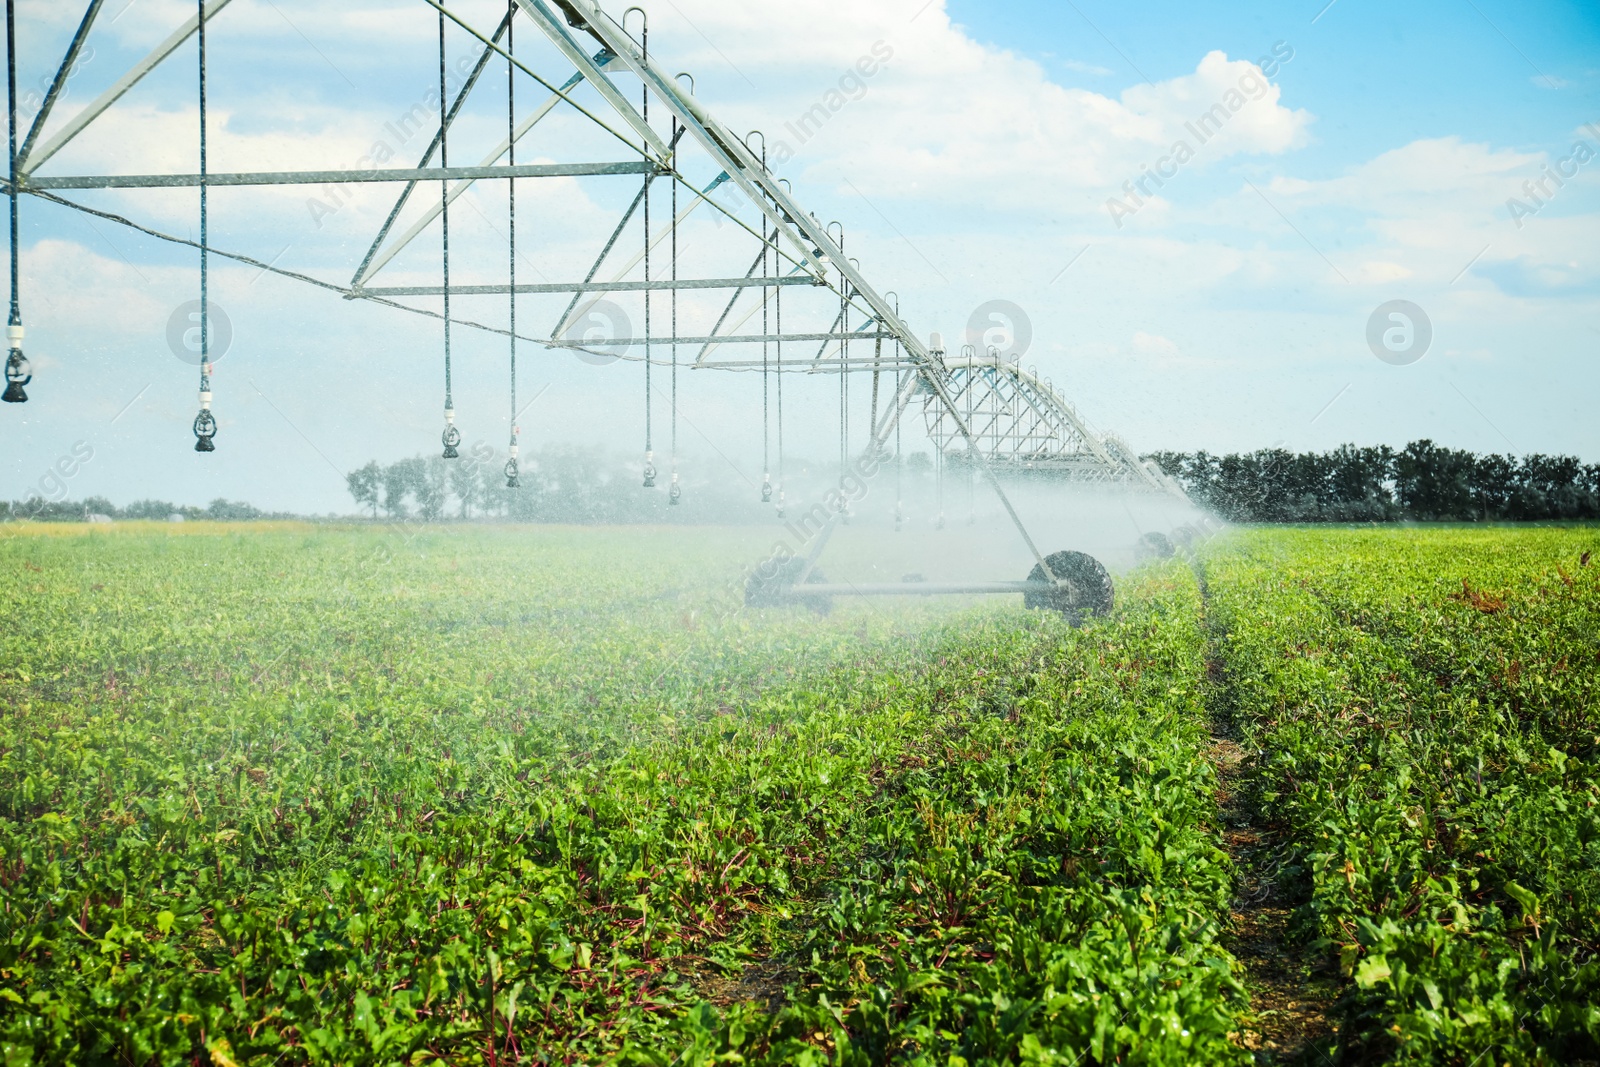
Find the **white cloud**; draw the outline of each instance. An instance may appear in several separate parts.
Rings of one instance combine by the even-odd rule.
[[[1538,296],[1588,298],[1595,274],[1591,250],[1600,233],[1600,215],[1570,213],[1585,206],[1572,180],[1563,188],[1547,185],[1554,195],[1519,227],[1506,208],[1509,197],[1528,201],[1524,185],[1548,172],[1553,157],[1548,153],[1501,149],[1452,136],[1417,140],[1384,153],[1333,178],[1316,181],[1281,176],[1265,184],[1267,194],[1291,218],[1320,220],[1323,231],[1337,234],[1345,248],[1330,247],[1327,252],[1351,282],[1370,286],[1411,279],[1421,284],[1483,289],[1487,281],[1503,295],[1519,298]],[[1282,224],[1275,216],[1264,213],[1256,194],[1243,187],[1221,214],[1228,221],[1268,229]],[[1365,235],[1365,242],[1351,240],[1352,235]]]
[[[1134,332],[1131,343],[1133,352],[1141,355],[1174,356],[1178,355],[1180,351],[1179,346],[1173,341],[1166,337],[1156,334],[1152,334],[1141,330]]]
[[[1395,282],[1412,276],[1413,272],[1404,266],[1393,262],[1370,260],[1362,263],[1352,276],[1352,280],[1358,284],[1379,285]]]
[[[1192,72],[1111,95],[1056,84],[1040,64],[1015,52],[976,41],[954,25],[939,2],[908,24],[899,4],[825,4],[829,33],[816,34],[817,5],[750,5],[732,0],[702,0],[678,5],[684,22],[669,17],[652,24],[652,41],[660,34],[686,68],[703,70],[698,94],[736,129],[758,127],[794,152],[793,163],[777,169],[795,179],[838,184],[844,175],[867,197],[887,195],[1018,210],[1083,213],[1101,212],[1105,198],[1189,134],[1184,126],[1219,105],[1227,116],[1222,133],[1196,149],[1205,163],[1241,154],[1277,154],[1305,143],[1311,115],[1282,105],[1280,88],[1267,80],[1255,64],[1214,51],[1201,58]],[[795,121],[836,87],[836,80],[879,43],[893,54],[866,83],[858,99],[843,99],[817,134]],[[728,57],[737,57],[738,71],[730,71]],[[760,89],[750,94],[746,77]]]

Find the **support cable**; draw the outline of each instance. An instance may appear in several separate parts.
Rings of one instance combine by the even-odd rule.
[[[30,195],[166,242],[207,252],[251,268],[338,294],[346,299],[362,299],[381,306],[436,320],[443,319],[440,311],[415,307],[291,270],[242,254],[203,245],[193,239],[166,233],[135,222],[123,216],[93,208],[39,189],[28,189]],[[454,318],[455,324],[499,336],[508,336],[508,330],[469,319]],[[517,334],[519,341],[549,346],[548,342],[540,338]],[[635,361],[640,357],[618,356]]]

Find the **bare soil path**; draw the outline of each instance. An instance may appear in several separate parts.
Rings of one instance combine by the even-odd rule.
[[[1251,1001],[1250,1024],[1239,1034],[1239,1043],[1254,1052],[1257,1065],[1332,1065],[1337,1031],[1333,1007],[1341,983],[1331,958],[1313,949],[1309,938],[1295,934],[1291,920],[1298,901],[1288,899],[1277,877],[1283,843],[1275,828],[1267,823],[1250,795],[1247,754],[1241,746],[1234,697],[1223,654],[1225,635],[1213,626],[1207,668],[1207,702],[1211,715],[1211,740],[1206,753],[1218,772],[1217,795],[1223,843],[1238,873],[1226,945],[1242,965]],[[1209,608],[1209,592],[1202,567],[1196,567],[1202,595]]]

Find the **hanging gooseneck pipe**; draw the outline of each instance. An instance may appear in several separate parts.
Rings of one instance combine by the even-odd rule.
[[[771,287],[764,283],[771,276],[770,253],[772,241],[767,238],[767,224],[763,221],[763,245],[761,257],[761,267],[764,284],[762,290],[762,381],[763,441],[761,498],[763,503],[771,502],[773,493],[770,462],[770,372],[769,351]],[[749,148],[751,138],[759,136],[761,140],[759,156],[763,171],[767,173],[766,146],[764,132],[752,129],[745,137],[745,143]]]
[[[654,464],[653,440],[652,367],[652,296],[649,284],[652,278],[651,251],[651,184],[653,175],[648,168],[644,177],[643,196],[642,229],[644,242],[643,265],[645,286],[644,293],[644,346],[645,458],[643,472],[643,488],[654,488],[658,471]],[[625,33],[629,15],[637,13],[641,19],[640,46],[644,62],[648,65],[648,15],[641,7],[633,6],[624,11],[621,22]],[[641,81],[642,119],[647,129],[650,124],[650,97],[648,84]],[[648,138],[641,149],[644,159],[649,162]]]
[[[897,410],[895,417],[895,491],[896,495],[894,517],[895,531],[900,532],[903,521],[903,456],[901,444],[901,412]],[[895,398],[898,405],[902,386],[901,353],[897,334],[895,354],[896,378]],[[892,302],[897,327],[899,324],[899,300],[897,292],[890,290],[885,293],[885,298]],[[877,388],[875,375],[874,396],[873,427],[877,426],[876,405]]]
[[[671,212],[670,235],[671,275],[672,286],[670,292],[671,324],[671,370],[670,389],[671,401],[670,422],[671,466],[669,493],[669,505],[675,506],[681,503],[682,491],[678,468],[678,373],[679,369],[678,270],[679,183],[676,179],[676,155],[679,138],[685,130],[674,115],[671,121],[671,163],[675,178],[671,183]],[[693,96],[693,77],[681,72],[676,79],[689,78],[690,92]]]
[[[943,530],[945,526],[944,503],[944,483],[945,453],[942,435],[933,439],[935,462],[937,517],[934,529]],[[930,346],[930,355],[939,365],[944,366],[945,353],[941,345]],[[959,420],[961,415],[955,411],[953,400],[947,407],[953,417]]]
[[[217,425],[212,411],[208,279],[209,244],[208,239],[207,64],[207,48],[205,0],[198,0],[199,15],[198,20],[199,182],[200,279],[200,323],[201,369],[199,388],[199,411],[192,427],[196,440],[194,451],[202,453],[213,452]]]
[[[904,518],[903,501],[903,481],[904,459],[901,431],[902,418],[896,417],[895,424],[895,463],[896,479],[895,486],[896,498],[894,520],[896,533],[901,531]],[[896,369],[896,392],[897,402],[903,388],[903,370]]]
[[[508,226],[509,248],[508,272],[509,334],[509,364],[510,428],[509,457],[505,467],[506,487],[512,489],[520,488],[519,444],[520,428],[518,424],[517,391],[516,266],[516,179],[513,175],[508,182]],[[507,123],[509,151],[508,166],[516,167],[516,125],[514,40],[515,0],[509,0],[506,39],[508,101]]]
[[[848,340],[841,340],[839,366],[839,489],[844,489],[848,474],[848,429],[849,407],[848,380]],[[840,332],[847,335],[849,331],[848,306],[850,287],[847,279],[840,287],[840,308],[838,320]],[[843,225],[835,221],[827,225],[826,230],[842,253],[845,245]],[[848,524],[849,518],[847,501],[841,510],[842,520]]]
[[[966,344],[963,348],[963,356],[966,357],[967,367],[965,378],[966,410],[966,421],[969,428],[973,427],[974,409],[973,405],[977,382],[977,355],[976,346]],[[969,525],[975,524],[975,464],[971,463],[969,455],[965,473],[966,477],[967,499],[969,510]]]
[[[24,387],[31,382],[31,365],[21,351],[24,334],[20,313],[19,280],[19,215],[17,157],[17,112],[15,30],[15,0],[6,0],[6,21],[9,124],[9,192],[11,271],[10,282],[10,313],[7,334],[8,354],[5,366],[6,389],[0,398],[9,403],[22,403],[28,400]]]
[[[783,377],[783,324],[782,313],[783,287],[779,286],[776,290],[774,301],[775,307],[775,321],[776,405],[776,415],[777,419],[776,438],[778,461],[778,475],[776,516],[782,519],[785,515],[785,463]],[[787,179],[778,178],[787,193],[791,188]]]
[[[671,272],[670,309],[671,322],[670,433],[671,463],[669,493],[669,505],[679,505],[682,494],[678,470],[678,290],[676,283],[678,279],[678,181],[672,181],[671,187],[670,209],[671,213],[670,238]],[[671,120],[672,143],[675,154],[679,131],[676,115]]]
[[[459,458],[460,431],[455,425],[452,383],[450,253],[449,228],[449,181],[447,176],[441,178],[442,278],[443,300],[443,323],[446,426],[441,436],[443,459]],[[441,169],[448,171],[448,119],[446,71],[446,14],[441,6],[439,16],[439,78],[438,85],[440,117],[439,151]]]

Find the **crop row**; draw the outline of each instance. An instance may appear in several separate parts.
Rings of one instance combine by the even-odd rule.
[[[1600,1056],[1600,766],[1600,644],[1600,566],[1590,565],[1591,532],[1490,530],[1369,533],[1245,533],[1206,560],[1213,623],[1222,629],[1230,695],[1255,755],[1255,800],[1287,840],[1285,878],[1300,892],[1309,935],[1322,938],[1349,977],[1339,1040],[1349,1054],[1394,1063],[1555,1063]]]
[[[263,1063],[703,1061],[734,1054],[766,1062],[1225,1062],[1241,1055],[1228,1038],[1244,1000],[1218,936],[1232,875],[1215,843],[1211,769],[1200,756],[1203,640],[1195,585],[1177,564],[1142,577],[1111,622],[1085,631],[1011,608],[947,615],[926,607],[846,607],[825,621],[802,613],[744,614],[728,559],[755,553],[731,533],[666,556],[634,533],[472,531],[402,541],[381,532],[170,537],[166,533],[0,540],[0,561],[23,580],[4,592],[0,693],[13,711],[0,723],[0,1041],[7,1063]]]

